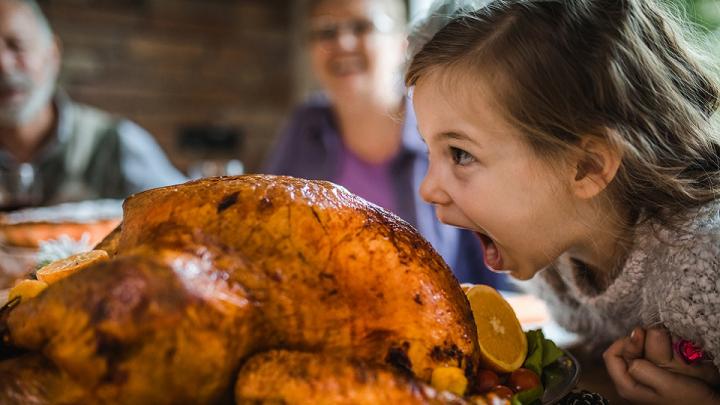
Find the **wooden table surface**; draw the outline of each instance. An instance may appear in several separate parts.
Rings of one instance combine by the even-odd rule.
[[[586,353],[579,347],[569,347],[568,349],[578,360],[581,366],[580,378],[578,385],[578,389],[582,389],[598,393],[607,399],[612,404],[629,404],[629,402],[619,397],[612,381],[608,375],[602,358],[598,356],[591,356]]]

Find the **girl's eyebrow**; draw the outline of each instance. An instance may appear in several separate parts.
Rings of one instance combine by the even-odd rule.
[[[436,136],[442,140],[452,139],[470,142],[471,143],[479,147],[481,145],[469,136],[461,132],[451,131],[446,131],[442,132]],[[420,131],[419,127],[416,126],[416,131],[417,135],[424,144],[427,144],[426,140],[425,140]]]
[[[444,140],[450,139],[470,142],[471,143],[479,147],[479,143],[473,139],[473,138],[462,132],[452,131],[447,131],[436,135],[440,138]]]

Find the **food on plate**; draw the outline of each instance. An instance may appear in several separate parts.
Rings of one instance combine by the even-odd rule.
[[[460,396],[464,395],[468,386],[468,381],[463,370],[457,367],[438,367],[433,370],[431,379],[431,383],[434,388],[440,391],[448,391]]]
[[[540,385],[540,379],[538,375],[531,370],[524,368],[519,368],[511,373],[508,379],[507,384],[514,392],[519,392],[527,390],[532,389]]]
[[[101,250],[93,250],[93,251],[76,254],[64,259],[58,260],[50,263],[37,270],[35,273],[37,279],[43,281],[49,285],[76,272],[90,267],[101,262],[109,260],[108,252]]]
[[[48,287],[48,283],[38,280],[31,280],[19,280],[12,289],[11,288],[8,294],[8,302],[12,301],[19,297],[22,299],[28,299],[32,298],[36,296],[43,291]]]
[[[21,279],[38,267],[59,257],[58,252],[64,253],[70,251],[74,253],[84,251],[96,244],[119,223],[122,216],[121,200],[94,200],[43,207],[27,208],[11,212],[0,213],[0,290],[11,287],[17,279]]]
[[[269,351],[253,357],[242,366],[235,387],[235,397],[238,403],[297,403],[300,397],[305,404],[376,404],[465,403],[461,398],[448,392],[438,392],[405,374],[397,373],[360,360],[351,360],[346,357],[336,357],[330,354],[324,355],[287,351]]]
[[[469,382],[470,402],[478,404],[503,404],[524,405],[537,404],[543,396],[546,387],[556,384],[562,378],[563,372],[557,361],[565,354],[552,341],[545,338],[541,330],[522,331],[511,307],[497,291],[490,287],[482,285],[462,284],[462,288],[469,300],[477,327],[482,360]],[[513,367],[497,368],[496,359],[506,353],[524,353],[519,362],[513,361]],[[496,355],[488,362],[486,352]]]
[[[480,393],[484,393],[489,391],[496,386],[500,385],[500,381],[499,377],[497,373],[491,370],[480,368],[475,376],[474,383],[474,391]]]
[[[493,403],[492,399],[495,396],[502,399],[510,400],[513,396],[513,391],[508,387],[503,385],[499,385],[495,387],[489,391],[488,397],[491,401],[489,402]]]
[[[122,212],[119,200],[94,200],[80,202],[59,204],[54,206],[30,208],[0,214],[0,242],[8,246],[38,248],[41,241],[56,239],[62,235],[66,235],[74,240],[78,240],[86,233],[91,243],[96,243],[119,224]]]
[[[484,285],[476,285],[466,290],[466,294],[471,306],[476,327],[483,365],[492,370],[505,373],[514,371],[524,363],[527,352],[527,342],[525,334],[512,308],[507,302],[494,288]]]
[[[340,396],[360,392],[379,394],[391,385],[397,398],[415,398],[402,403],[467,403],[462,399],[430,388],[433,369],[453,366],[472,374],[480,361],[474,319],[464,293],[443,260],[415,230],[401,219],[329,183],[270,176],[242,176],[231,178],[208,179],[139,193],[125,201],[122,228],[97,248],[110,251],[109,260],[98,262],[51,284],[42,294],[0,312],[0,353],[15,353],[0,361],[0,402],[66,403],[153,404],[188,403],[200,404],[246,402],[246,396],[271,402],[279,390],[285,403],[304,402],[314,384],[326,381],[336,387],[353,387],[338,391]],[[298,389],[283,388],[291,379]]]

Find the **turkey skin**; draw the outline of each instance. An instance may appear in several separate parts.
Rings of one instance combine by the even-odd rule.
[[[369,393],[411,398],[417,403],[448,403],[459,400],[440,395],[425,386],[437,366],[456,366],[471,374],[478,361],[477,337],[471,311],[462,289],[443,260],[415,229],[399,218],[333,184],[285,177],[256,175],[207,179],[143,192],[125,200],[123,223],[98,248],[109,251],[112,259],[62,279],[36,297],[3,309],[0,320],[4,358],[0,363],[0,403],[24,397],[27,403],[171,404],[258,403],[277,403],[277,390],[265,389],[301,377],[307,382],[282,393],[281,403],[309,403],[307,398],[321,398],[327,383],[337,388],[328,403],[364,403],[361,398],[376,398]],[[378,379],[359,378],[353,366]]]

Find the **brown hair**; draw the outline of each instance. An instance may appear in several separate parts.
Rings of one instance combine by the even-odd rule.
[[[497,74],[502,80],[491,83],[510,122],[520,128],[538,156],[557,157],[577,149],[582,136],[604,137],[622,153],[622,161],[617,175],[608,187],[608,196],[642,221],[654,218],[669,225],[675,215],[690,208],[698,207],[720,196],[720,144],[712,116],[718,108],[718,88],[712,77],[700,66],[671,16],[653,0],[494,0],[481,9],[463,13],[452,19],[414,56],[406,76],[406,85],[411,86],[434,71],[480,72],[484,75]]]

